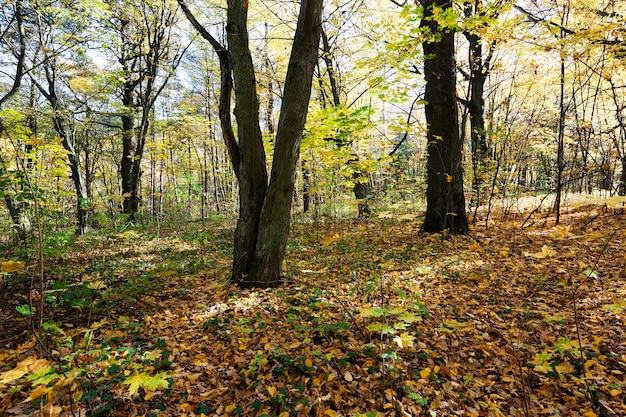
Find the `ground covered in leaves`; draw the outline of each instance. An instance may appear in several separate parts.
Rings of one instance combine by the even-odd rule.
[[[179,224],[159,230],[133,228],[107,237],[92,234],[47,255],[44,324],[35,334],[29,327],[28,286],[37,266],[4,258],[0,326],[3,330],[0,350],[0,415],[19,416],[34,411],[45,416],[111,415],[116,416],[436,416],[626,416],[626,215],[591,205],[566,216],[560,226],[538,214],[531,221],[508,219],[473,228],[469,237],[420,234],[418,220],[386,216],[361,222],[322,225],[294,224],[285,269],[286,281],[280,288],[268,290],[241,290],[225,281],[229,266],[231,226],[224,222]]]

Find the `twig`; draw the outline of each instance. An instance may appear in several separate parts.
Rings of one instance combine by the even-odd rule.
[[[572,286],[572,306],[574,314],[574,321],[578,346],[580,353],[580,359],[584,364],[585,356],[582,345],[582,339],[579,318],[579,313],[577,303],[577,291],[587,282],[591,279],[601,258],[607,251],[609,243],[614,237],[623,227],[613,231],[609,236],[597,257],[596,258],[590,273],[586,274],[586,278],[576,285]],[[585,379],[583,378],[583,383],[585,387],[587,396],[591,401],[591,394],[589,388]]]

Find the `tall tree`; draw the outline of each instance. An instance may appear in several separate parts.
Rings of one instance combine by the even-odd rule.
[[[463,15],[464,19],[462,32],[467,42],[468,66],[467,71],[460,66],[457,68],[467,82],[467,91],[466,98],[459,99],[465,108],[462,119],[461,134],[465,133],[465,128],[468,118],[470,126],[470,145],[473,176],[472,185],[473,191],[472,198],[476,211],[482,203],[482,185],[489,160],[489,145],[485,117],[485,89],[487,85],[488,75],[492,68],[495,49],[497,45],[502,39],[486,41],[483,36],[486,28],[495,24],[498,17],[505,7],[505,1],[497,0],[489,2],[484,0],[468,0],[463,5]]]
[[[13,3],[7,3],[1,8],[0,45],[5,53],[15,58],[15,62],[6,66],[14,71],[10,76],[10,87],[4,94],[0,95],[0,108],[18,93],[27,69],[26,66],[27,44],[24,26],[23,0],[17,0]],[[9,173],[7,167],[7,160],[0,154],[0,192],[3,196],[5,203],[19,239],[25,238],[32,230],[31,224],[25,213],[25,208],[23,203],[15,200],[9,190]],[[0,117],[0,135],[5,134],[5,127]]]
[[[140,204],[139,187],[141,176],[141,163],[151,121],[151,113],[157,99],[169,80],[180,61],[181,53],[177,46],[173,31],[173,26],[177,19],[176,10],[167,0],[107,0],[111,15],[105,22],[105,29],[111,30],[116,38],[109,48],[120,66],[119,91],[121,105],[120,118],[121,126],[122,152],[120,168],[123,202],[123,212],[128,215],[130,220],[134,220]]]
[[[448,230],[455,234],[465,234],[468,230],[468,224],[463,186],[462,145],[460,138],[456,89],[456,73],[454,31],[453,25],[447,25],[445,16],[452,16],[452,2],[448,0],[419,0],[424,10],[420,25],[428,36],[423,42],[425,90],[425,113],[427,126],[427,209],[422,229],[427,232],[437,232]]]
[[[76,210],[77,234],[85,233],[87,226],[87,208],[89,197],[87,191],[87,185],[76,139],[75,115],[65,102],[63,91],[63,78],[68,79],[64,69],[71,66],[76,68],[82,65],[87,61],[83,53],[81,36],[87,17],[81,14],[80,6],[74,9],[72,5],[68,5],[61,2],[49,2],[45,7],[40,5],[35,9],[39,17],[33,23],[38,44],[35,53],[32,58],[34,67],[39,67],[42,71],[33,71],[29,73],[32,82],[48,101],[51,110],[50,117],[55,130],[67,155],[76,197]]]
[[[212,44],[220,60],[221,78],[220,118],[223,135],[239,185],[239,217],[235,234],[232,280],[244,287],[267,287],[279,285],[289,229],[291,207],[294,189],[295,175],[305,121],[307,116],[314,68],[317,61],[321,22],[322,0],[302,0],[285,81],[269,184],[259,118],[259,105],[256,89],[255,71],[250,50],[247,24],[248,4],[247,0],[228,0],[226,29],[228,49],[222,46],[194,17],[183,0],[178,0],[187,17],[203,37]],[[233,82],[235,93],[235,115],[237,123],[237,139],[230,118],[230,104]]]
[[[339,65],[332,49],[328,34],[323,25],[321,33],[322,44],[321,57],[325,65],[331,92],[332,100],[332,105],[337,108],[343,106],[340,85],[340,81],[338,78],[338,72],[335,67]],[[369,178],[365,175],[359,167],[359,157],[356,152],[352,152],[352,157],[347,163],[353,170],[352,178],[354,183],[353,190],[354,195],[358,202],[358,217],[363,218],[370,217],[372,213],[371,209],[367,200],[369,188]],[[352,146],[354,138],[342,135],[342,138],[332,138],[338,147]],[[322,106],[326,107],[328,100],[323,100]],[[355,101],[350,104],[345,106],[348,107],[357,101]],[[323,93],[323,98],[327,95]]]

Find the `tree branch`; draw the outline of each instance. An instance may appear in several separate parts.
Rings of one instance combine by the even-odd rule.
[[[231,96],[233,88],[232,74],[231,76],[232,67],[228,50],[215,39],[198,21],[183,0],[177,0],[186,17],[192,25],[204,39],[208,41],[215,51],[220,62],[221,86],[219,108],[220,125],[222,130],[222,135],[228,151],[235,174],[239,178],[240,173],[239,168],[241,158],[240,151],[232,125],[231,110]]]

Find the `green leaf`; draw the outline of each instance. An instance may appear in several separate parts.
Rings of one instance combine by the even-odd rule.
[[[33,315],[36,310],[35,308],[30,309],[32,308],[27,304],[24,304],[24,305],[16,307],[17,312],[23,315],[24,315],[28,316]]]
[[[587,269],[583,271],[582,270],[582,274],[590,278],[597,279],[599,279],[599,273],[595,270]]]

